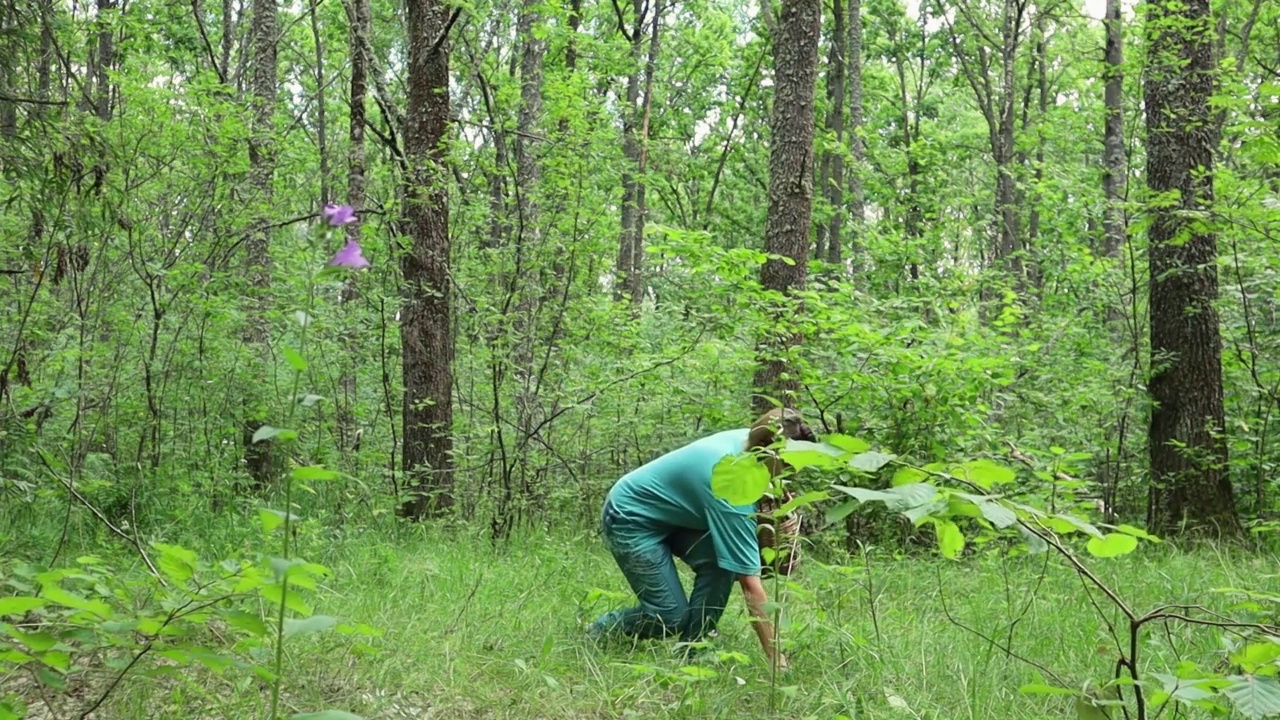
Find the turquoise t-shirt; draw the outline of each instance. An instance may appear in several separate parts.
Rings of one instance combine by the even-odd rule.
[[[672,532],[681,529],[708,530],[713,541],[718,564],[724,570],[747,576],[760,574],[760,559],[753,505],[735,506],[714,495],[710,485],[713,467],[724,457],[744,452],[749,430],[744,428],[719,432],[672,451],[624,475],[611,489],[608,496],[621,517],[613,529],[615,539],[638,548],[656,545]]]

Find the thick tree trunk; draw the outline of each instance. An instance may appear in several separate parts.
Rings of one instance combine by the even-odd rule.
[[[806,282],[813,195],[812,172],[814,159],[815,89],[819,40],[821,33],[821,0],[783,0],[777,36],[773,48],[775,63],[775,91],[771,124],[769,201],[765,237],[765,252],[792,258],[793,265],[772,258],[761,268],[761,283],[765,288],[788,295],[805,287]],[[754,377],[755,392],[753,407],[762,412],[772,406],[762,394],[794,406],[799,383],[785,358],[787,348],[799,342],[799,336],[784,328],[773,332],[761,342],[759,366]],[[788,325],[797,308],[789,308],[779,319],[782,326]]]
[[[1146,24],[1148,57],[1144,96],[1147,116],[1147,182],[1155,199],[1149,232],[1151,377],[1148,384],[1154,403],[1149,429],[1149,450],[1152,474],[1147,523],[1157,533],[1200,531],[1234,534],[1241,532],[1229,473],[1225,431],[1220,326],[1214,303],[1218,296],[1216,236],[1199,225],[1195,218],[1209,211],[1214,201],[1213,180],[1214,158],[1218,137],[1209,102],[1215,90],[1215,68],[1209,0],[1188,0],[1177,6],[1150,4]]]
[[[272,123],[278,93],[277,52],[277,8],[275,0],[253,0],[250,32],[252,60],[251,101],[253,110],[248,148],[250,164],[248,182],[253,211],[257,218],[246,242],[247,299],[248,303],[246,338],[248,345],[265,358],[269,335],[265,308],[268,303],[271,281],[267,210],[271,204],[275,164],[275,150]],[[252,436],[264,423],[266,409],[260,397],[249,401],[250,407],[244,428],[245,462],[254,488],[260,490],[269,482],[274,467],[269,442],[253,443]]]
[[[849,34],[846,55],[846,76],[849,87],[849,110],[848,135],[853,163],[846,176],[848,204],[848,212],[850,216],[850,251],[856,270],[862,246],[861,237],[865,222],[865,197],[861,173],[866,161],[865,145],[860,134],[863,126],[863,84],[862,80],[863,26],[861,15],[862,0],[849,0],[848,11]],[[829,253],[828,262],[838,263],[841,257]]]
[[[449,78],[449,43],[442,35],[448,19],[449,6],[437,0],[408,0],[407,38],[409,59],[408,102],[404,131],[405,154],[408,167],[402,191],[404,198],[403,224],[412,245],[403,256],[404,300],[401,325],[404,393],[403,414],[403,466],[412,495],[401,508],[401,515],[417,519],[436,515],[453,506],[452,421],[452,394],[454,346],[451,323],[450,250],[444,140],[450,119]]]
[[[1126,192],[1126,156],[1123,121],[1123,28],[1121,14],[1121,0],[1107,0],[1106,13],[1106,33],[1104,106],[1105,110],[1103,169],[1104,212],[1103,217],[1104,255],[1117,259],[1126,240],[1127,232],[1123,203]]]

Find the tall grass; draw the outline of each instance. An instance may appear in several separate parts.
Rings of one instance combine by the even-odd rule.
[[[344,538],[319,534],[302,538],[299,551],[324,561],[335,575],[317,601],[317,611],[382,628],[384,635],[367,648],[341,635],[309,636],[286,646],[287,708],[340,707],[370,718],[760,718],[899,718],[1035,720],[1074,716],[1069,703],[1061,698],[1022,695],[1019,686],[1045,680],[1033,661],[1073,686],[1108,677],[1115,663],[1114,647],[1104,616],[1117,623],[1116,613],[1098,613],[1076,575],[1044,555],[1014,558],[976,557],[949,563],[875,548],[839,567],[810,562],[783,589],[786,640],[793,669],[773,685],[736,595],[711,649],[689,660],[670,642],[596,644],[584,637],[582,625],[607,608],[631,601],[622,577],[592,534],[561,538],[523,536],[496,548],[477,537],[391,529]],[[1182,552],[1155,546],[1121,559],[1092,563],[1135,608],[1167,603],[1199,603],[1223,609],[1231,602],[1211,589],[1234,584],[1276,590],[1275,558],[1222,551]],[[260,717],[267,692],[245,673],[200,671],[179,676],[136,677],[102,717],[147,718]],[[1211,665],[1220,641],[1212,630],[1154,626],[1144,642],[1143,656],[1148,670],[1167,670],[1180,660]]]

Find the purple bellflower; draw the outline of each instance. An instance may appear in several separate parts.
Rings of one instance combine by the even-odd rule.
[[[363,255],[362,250],[357,241],[353,237],[347,241],[345,246],[335,254],[328,264],[329,266],[334,267],[357,269],[369,268],[370,264]]]
[[[348,224],[356,221],[356,215],[354,209],[348,205],[328,204],[323,207],[322,214],[324,218],[329,225],[336,227]]]

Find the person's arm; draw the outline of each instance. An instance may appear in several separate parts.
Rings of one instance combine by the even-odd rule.
[[[765,608],[767,596],[759,575],[738,575],[738,581],[747,604],[749,612],[753,619],[752,623],[766,658],[780,670],[787,670],[787,659],[773,645],[774,630],[772,622]]]

